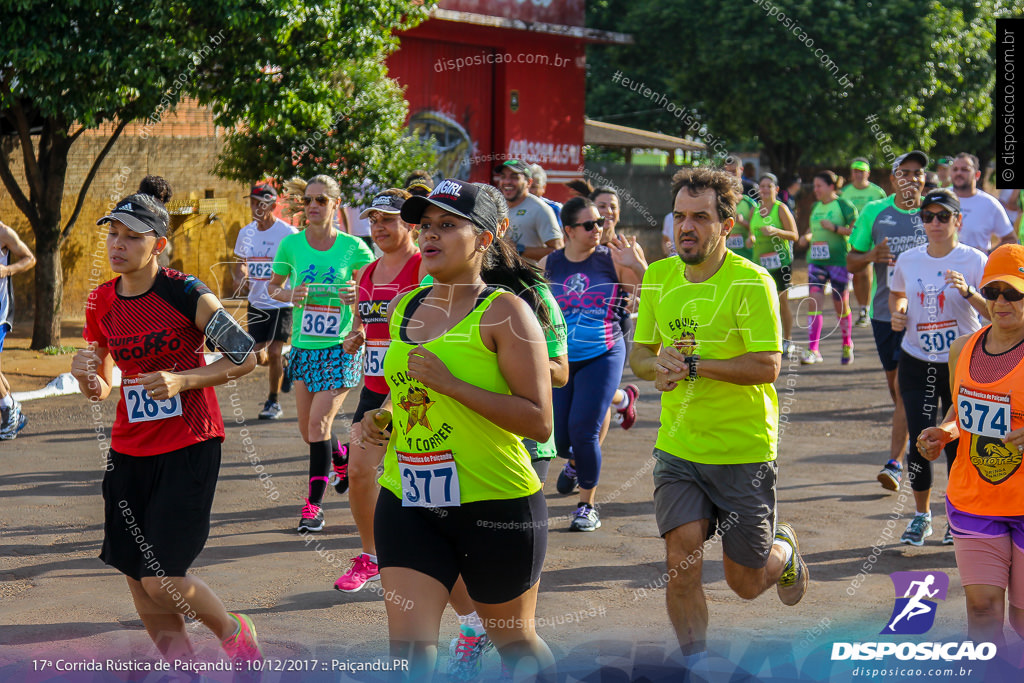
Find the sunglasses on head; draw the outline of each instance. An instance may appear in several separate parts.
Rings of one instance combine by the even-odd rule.
[[[599,218],[599,219],[572,224],[570,227],[583,227],[587,232],[591,232],[596,228],[602,228],[605,222],[605,218]]]
[[[949,211],[933,212],[925,210],[921,210],[920,215],[923,223],[928,223],[935,219],[944,224],[949,223],[953,217],[953,213]]]
[[[1017,302],[1024,299],[1024,293],[1010,287],[1004,289],[994,285],[986,285],[980,289],[981,295],[987,300],[995,302],[1001,296],[1008,302]]]
[[[304,206],[308,206],[315,200],[321,206],[326,206],[331,200],[331,198],[325,195],[321,194],[315,197],[305,196],[302,197],[302,203]]]

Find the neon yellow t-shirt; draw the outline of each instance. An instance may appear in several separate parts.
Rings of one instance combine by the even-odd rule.
[[[410,302],[429,288],[422,287],[403,296],[395,308],[390,323],[391,342],[383,365],[393,404],[393,429],[384,460],[384,472],[378,482],[402,500],[404,505],[439,507],[488,500],[505,500],[528,496],[541,489],[541,482],[530,464],[530,455],[518,436],[499,427],[456,400],[427,387],[408,376],[408,355],[417,346],[402,337],[401,325]],[[503,289],[492,292],[466,317],[440,338],[426,342],[422,346],[438,356],[456,378],[488,391],[509,394],[509,387],[498,366],[496,354],[485,347],[480,335],[482,314]]]
[[[750,352],[781,351],[778,299],[774,282],[764,269],[729,251],[719,271],[704,283],[690,283],[684,278],[685,266],[679,258],[666,258],[652,264],[644,276],[634,342],[675,346],[686,354],[695,353],[702,359],[730,359]],[[770,461],[776,459],[779,409],[776,391],[772,383],[746,386],[699,377],[693,381],[681,381],[675,389],[661,394],[662,409],[656,447],[679,458],[706,464],[734,464]]]
[[[826,229],[822,225],[822,221],[827,220],[838,227],[852,226],[859,214],[851,203],[842,198],[837,198],[827,203],[819,201],[813,205],[810,219],[811,243],[807,263],[822,266],[846,266],[846,256],[849,250],[848,237]]]
[[[753,261],[770,271],[778,270],[783,267],[791,265],[793,257],[792,241],[778,236],[770,237],[764,235],[760,229],[764,227],[772,227],[783,230],[780,214],[781,202],[775,201],[767,217],[761,215],[760,208],[755,209],[750,215],[750,232],[754,239],[753,256]]]

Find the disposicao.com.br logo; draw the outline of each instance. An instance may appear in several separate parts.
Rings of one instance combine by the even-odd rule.
[[[890,576],[896,590],[893,611],[880,635],[918,635],[926,633],[934,624],[938,604],[935,600],[946,600],[949,584],[949,576],[939,571],[925,572],[894,572]],[[838,642],[833,644],[831,660],[879,660],[889,655],[901,660],[931,661],[990,660],[996,655],[997,647],[990,642],[976,644],[971,641],[959,642],[860,642],[854,643]]]

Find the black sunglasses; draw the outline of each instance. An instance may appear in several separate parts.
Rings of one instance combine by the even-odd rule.
[[[304,206],[309,206],[314,199],[321,206],[326,206],[332,198],[322,194],[315,197],[303,196],[301,201]]]
[[[1003,289],[993,285],[988,285],[981,288],[980,292],[984,299],[995,302],[1001,296],[1008,302],[1017,302],[1024,299],[1024,292],[1021,292],[1011,287]]]
[[[923,223],[928,223],[937,218],[939,222],[944,224],[949,223],[952,219],[953,213],[949,211],[933,212],[925,210],[920,210],[920,216]]]
[[[577,223],[571,224],[570,227],[583,227],[587,232],[591,232],[596,228],[602,228],[605,222],[605,218],[599,218],[599,219]]]

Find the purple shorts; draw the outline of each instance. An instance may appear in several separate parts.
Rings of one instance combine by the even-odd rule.
[[[850,276],[845,266],[833,265],[823,266],[815,264],[808,264],[808,281],[810,290],[816,288],[822,289],[826,283],[831,282],[834,296],[841,296],[847,290],[850,280]]]
[[[1024,516],[980,516],[961,511],[954,507],[947,497],[946,502],[947,517],[954,537],[975,538],[992,538],[1009,536],[1016,547],[1024,552]]]

